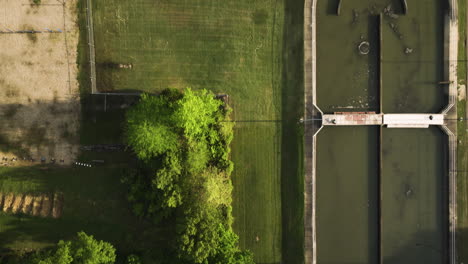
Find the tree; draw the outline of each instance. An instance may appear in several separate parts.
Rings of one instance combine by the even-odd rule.
[[[36,261],[36,263],[41,264],[71,264],[73,260],[72,256],[71,255],[71,250],[70,245],[71,247],[71,242],[59,241],[56,248],[55,252],[49,252],[48,256],[39,257]]]
[[[204,191],[206,194],[206,203],[210,204],[216,207],[222,205],[229,206],[232,201],[232,189],[233,189],[231,181],[227,174],[219,171],[215,168],[209,168],[203,173],[206,175],[203,175],[205,179],[204,187]]]
[[[202,173],[210,162],[229,167],[230,163],[226,151],[228,151],[227,144],[223,144],[222,140],[231,128],[217,124],[224,119],[227,113],[223,112],[221,108],[221,101],[216,99],[213,94],[205,90],[197,91],[187,89],[183,94],[175,90],[166,90],[159,96],[142,95],[140,102],[127,112],[125,129],[126,133],[126,140],[137,156],[141,160],[151,167],[157,167],[156,172],[147,178],[151,187],[150,191],[158,191],[159,202],[154,200],[150,203],[144,203],[137,200],[142,196],[138,194],[149,190],[142,190],[142,182],[132,177],[127,177],[124,182],[134,181],[133,186],[129,195],[130,200],[136,204],[135,210],[140,215],[144,215],[142,207],[146,204],[148,215],[168,215],[167,210],[178,207],[185,201],[190,201],[189,195],[194,184],[183,184],[195,178],[191,176]],[[150,194],[145,196],[154,198],[156,196]],[[227,159],[218,162],[218,158]],[[136,184],[139,188],[133,188]]]
[[[166,97],[156,97],[145,94],[143,94],[139,103],[127,112],[127,120],[125,132],[127,141],[138,157],[142,160],[147,161],[156,156],[160,155],[169,151],[177,149],[178,143],[178,136],[172,128],[174,123],[171,117],[173,116],[174,106]]]
[[[55,248],[51,250],[42,252],[34,256],[31,262],[37,264],[110,264],[115,263],[116,256],[114,247],[107,242],[95,240],[93,236],[88,235],[83,232],[79,232],[76,238],[70,241],[59,241]]]
[[[217,226],[222,223],[222,219],[219,215],[219,211],[211,207],[200,207],[196,208],[190,207],[184,212],[185,216],[181,223],[178,224],[177,233],[176,249],[179,253],[179,257],[187,260],[191,263],[205,263],[207,258],[215,253],[220,241],[219,233],[217,231]]]
[[[231,229],[232,221],[232,183],[230,177],[234,165],[229,158],[230,149],[229,145],[233,138],[233,122],[229,122],[230,109],[226,106],[222,107],[222,101],[206,90],[194,91],[188,89],[183,93],[173,90],[167,90],[157,96],[143,95],[138,105],[128,111],[125,131],[128,143],[142,163],[142,168],[125,176],[123,182],[129,185],[129,199],[134,205],[134,210],[137,214],[150,217],[157,222],[162,217],[175,216],[176,230],[175,242],[173,246],[180,263],[206,264],[210,263],[249,264],[253,263],[251,254],[240,250],[237,245],[238,238]]]
[[[209,126],[215,123],[217,114],[219,113],[219,108],[221,105],[221,101],[214,99],[214,95],[206,90],[202,90],[198,92],[195,92],[190,89],[187,89],[184,94],[183,98],[177,102],[177,107],[174,116],[175,121],[183,130],[186,138],[190,141],[204,137],[209,129]]]
[[[133,255],[129,255],[127,258],[127,262],[125,263],[130,264],[140,264],[142,263],[140,259],[137,255],[131,254]]]
[[[116,258],[115,249],[110,243],[96,240],[92,235],[88,235],[83,232],[79,232],[76,239],[72,240],[73,263],[80,264],[109,264],[114,263]]]
[[[227,229],[223,226],[219,224],[218,229],[220,240],[220,244],[216,253],[207,261],[211,264],[254,264],[253,258],[253,254],[249,251],[243,251],[239,249],[238,244],[238,237],[231,228]]]

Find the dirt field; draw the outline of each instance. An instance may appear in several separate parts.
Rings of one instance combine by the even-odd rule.
[[[0,78],[0,116],[2,120],[0,127],[0,158],[8,157],[9,161],[2,160],[1,166],[15,164],[40,162],[41,157],[45,158],[47,163],[54,157],[58,164],[69,164],[74,161],[78,151],[78,134],[80,109],[78,84],[76,78],[77,73],[76,60],[76,50],[78,39],[78,31],[76,21],[76,0],[42,0],[40,5],[33,5],[31,0],[2,0],[0,7]],[[43,31],[40,33],[10,33],[25,30]],[[12,157],[18,157],[18,162],[10,162]],[[23,158],[31,158],[35,161],[23,161]]]

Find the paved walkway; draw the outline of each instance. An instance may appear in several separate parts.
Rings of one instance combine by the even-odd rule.
[[[448,176],[449,190],[449,264],[457,264],[457,247],[456,242],[457,220],[457,144],[457,122],[448,122],[448,125],[442,127],[448,136],[449,146],[449,151],[448,156],[449,162],[448,166],[449,174]],[[445,29],[448,33],[448,60],[448,79],[451,80],[448,93],[449,103],[447,107],[443,112],[445,115],[447,120],[457,120],[457,106],[458,84],[457,72],[458,62],[458,43],[459,39],[458,26],[458,20],[457,16],[458,12],[458,4],[457,0],[450,0],[450,19],[447,19]]]
[[[304,256],[306,264],[315,263],[316,250],[315,239],[315,196],[315,138],[316,128],[313,122],[304,122],[304,168],[305,172],[304,209]],[[313,40],[312,23],[313,23],[312,12],[313,5],[317,0],[305,0],[304,11],[304,91],[305,105],[304,120],[313,120],[316,115],[316,110],[314,106],[315,98],[315,53]]]

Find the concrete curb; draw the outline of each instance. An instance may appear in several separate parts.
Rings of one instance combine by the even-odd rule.
[[[305,101],[304,124],[305,129],[304,132],[305,169],[304,212],[304,240],[305,264],[316,264],[316,242],[315,213],[316,189],[315,185],[316,169],[316,136],[322,127],[316,127],[314,121],[308,122],[308,120],[312,120],[321,112],[316,103],[316,14],[317,0],[305,0],[304,11],[304,94]]]

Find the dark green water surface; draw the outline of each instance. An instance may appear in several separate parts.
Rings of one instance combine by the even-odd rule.
[[[381,198],[382,224],[381,231],[382,255],[383,263],[438,263],[442,264],[448,263],[446,257],[448,218],[446,192],[446,163],[444,159],[446,155],[446,139],[439,128],[432,127],[428,129],[383,129],[381,189]]]
[[[446,7],[443,0],[408,0],[408,12],[404,16],[399,0],[342,0],[340,16],[336,15],[338,0],[319,0],[317,14],[317,103],[324,112],[370,110],[380,111],[380,96],[382,95],[382,111],[386,113],[397,112],[439,112],[445,105],[443,87],[439,83],[444,81],[443,72],[444,61],[443,28]],[[370,50],[368,55],[359,54],[358,46],[364,41],[369,42]],[[383,10],[390,5],[394,14],[393,18]],[[382,13],[382,22],[380,27],[380,15]]]
[[[317,136],[317,194],[317,264],[375,263],[396,264],[447,264],[447,195],[446,191],[447,137],[437,126],[426,129],[394,129],[375,127],[326,127]],[[446,6],[442,0],[408,0],[408,10],[405,16],[398,0],[343,0],[340,15],[336,16],[337,0],[319,0],[317,14],[317,105],[326,113],[341,111],[372,111],[388,113],[409,113],[440,112],[447,102],[440,82],[444,80],[444,38],[443,31]],[[370,43],[370,52],[366,55],[359,54],[358,47],[363,40]],[[392,15],[385,14],[384,8],[391,5],[394,11]]]
[[[378,235],[378,168],[378,127],[325,127],[318,136],[317,145],[317,179],[316,184],[317,196],[317,263],[377,263]]]
[[[444,22],[444,1],[429,0],[408,0],[408,14],[396,19],[384,19],[382,26],[382,64],[381,68],[382,78],[382,97],[384,113],[405,113],[440,112],[447,102],[443,92],[445,87],[439,83],[444,81],[444,63],[443,58],[444,52],[443,48],[444,40],[443,28]]]

